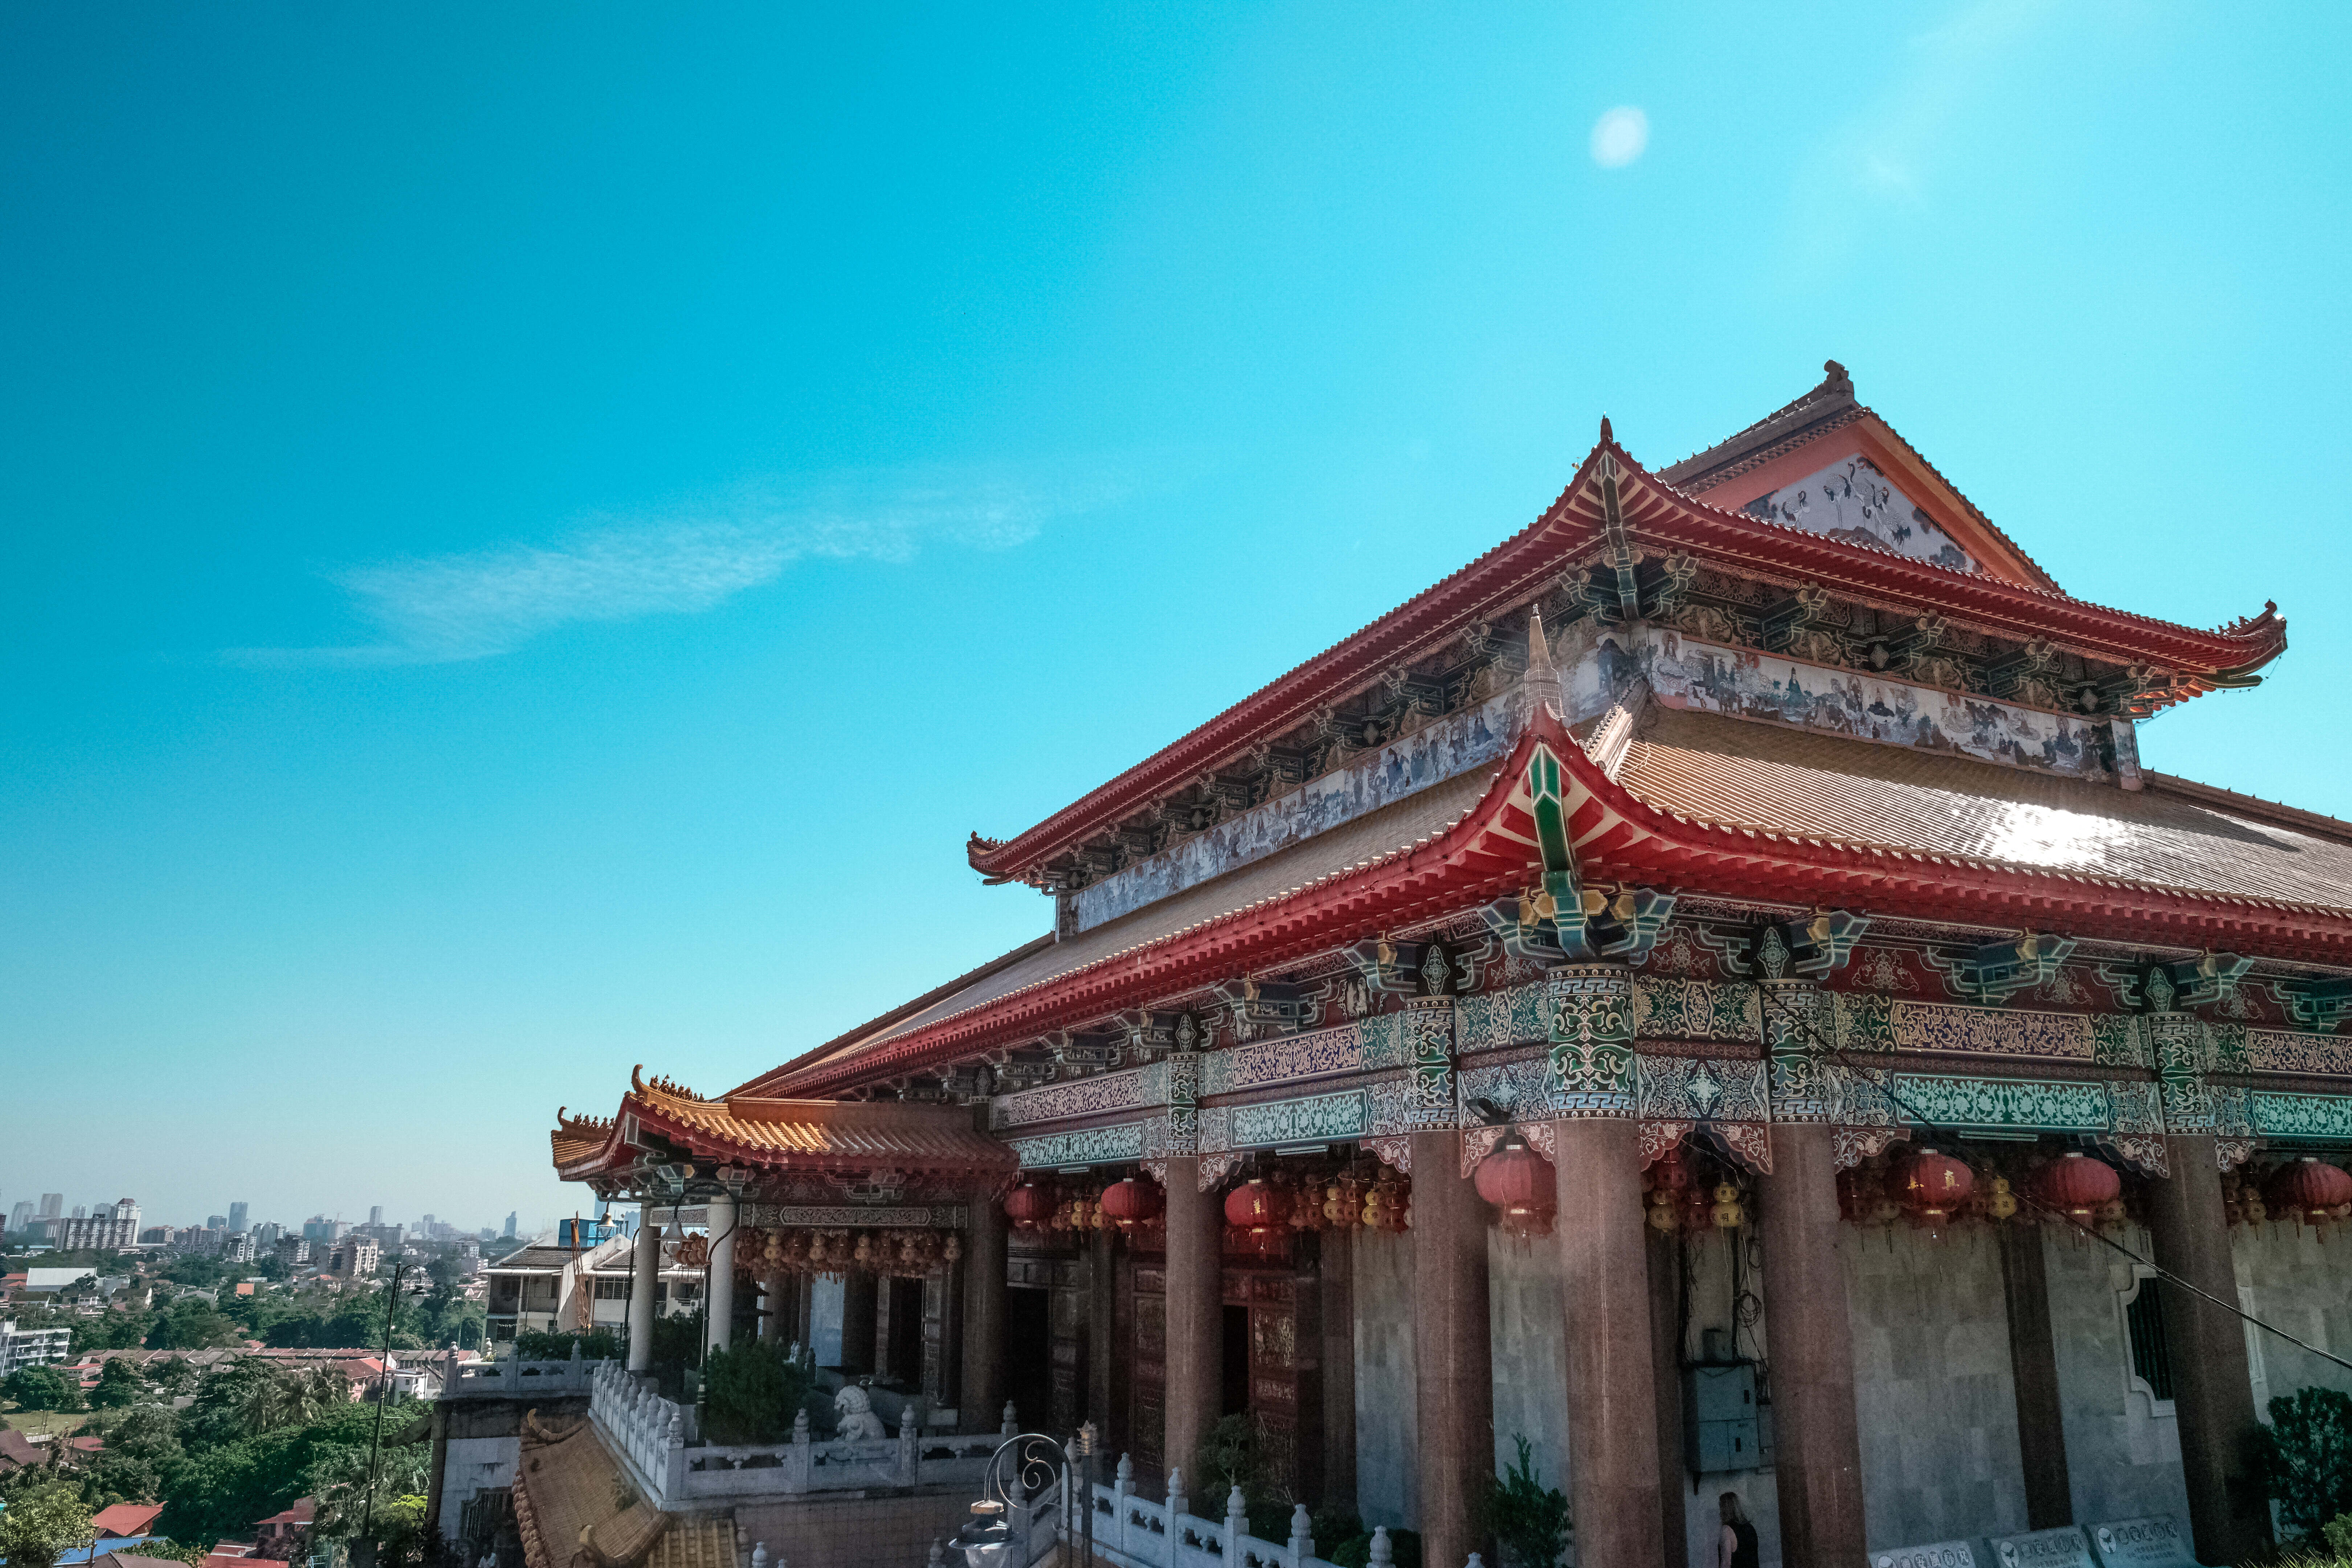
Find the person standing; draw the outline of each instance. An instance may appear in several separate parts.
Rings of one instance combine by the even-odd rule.
[[[1716,1559],[1716,1568],[1760,1568],[1759,1537],[1755,1527],[1746,1515],[1738,1493],[1726,1490],[1719,1498],[1719,1512],[1722,1525]]]

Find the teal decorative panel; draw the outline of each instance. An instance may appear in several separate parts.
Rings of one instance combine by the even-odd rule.
[[[2051,1131],[2106,1132],[2113,1114],[2106,1084],[1912,1074],[1893,1074],[1893,1090],[1908,1114],[1936,1125],[1968,1127],[2008,1127]]]
[[[1754,985],[1643,976],[1635,978],[1635,1036],[1642,1038],[1730,1039],[1752,1043],[1761,1037],[1761,1014]]]
[[[1352,1090],[1305,1099],[1230,1108],[1227,1113],[1229,1147],[1241,1148],[1355,1138],[1366,1132],[1366,1096],[1363,1090]]]
[[[1549,1020],[1545,983],[1540,980],[1458,999],[1456,1005],[1456,1047],[1464,1054],[1548,1039]]]
[[[2255,1089],[2251,1095],[2252,1123],[2264,1137],[2319,1138],[2352,1140],[2352,1096],[2279,1093]]]
[[[1024,1168],[1047,1168],[1131,1161],[1144,1157],[1144,1122],[1136,1121],[1053,1135],[1009,1141]]]

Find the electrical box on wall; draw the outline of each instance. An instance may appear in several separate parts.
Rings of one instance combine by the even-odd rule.
[[[1755,1469],[1770,1465],[1769,1412],[1759,1404],[1753,1364],[1747,1363],[1690,1365],[1684,1372],[1684,1420],[1687,1468],[1696,1474]]]

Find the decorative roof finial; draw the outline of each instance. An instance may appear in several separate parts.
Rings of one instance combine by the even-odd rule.
[[[1538,605],[1531,606],[1528,628],[1528,659],[1524,679],[1530,685],[1538,681],[1556,683],[1558,677],[1551,659]]]
[[[1851,393],[1853,389],[1849,373],[1840,362],[1832,359],[1824,362],[1825,387]]]
[[[1604,413],[1601,418],[1600,430],[1600,438],[1603,443],[1613,440],[1613,433],[1610,419]]]

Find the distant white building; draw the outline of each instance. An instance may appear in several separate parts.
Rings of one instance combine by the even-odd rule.
[[[70,1356],[71,1329],[20,1329],[15,1321],[0,1321],[0,1378],[4,1378],[26,1366],[66,1362]],[[65,1272],[60,1270],[40,1270],[45,1273]]]

